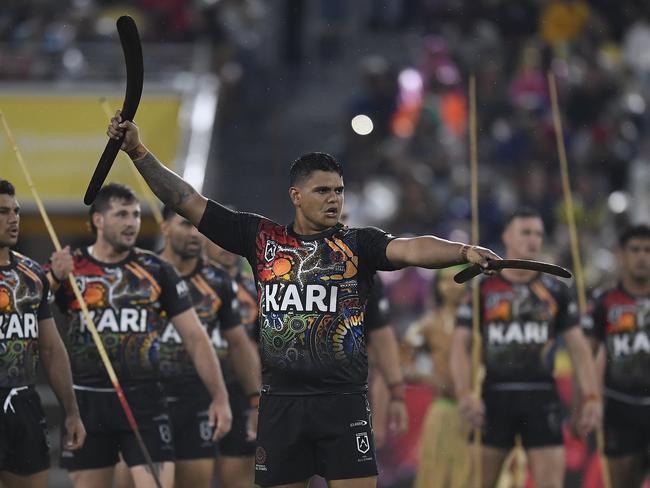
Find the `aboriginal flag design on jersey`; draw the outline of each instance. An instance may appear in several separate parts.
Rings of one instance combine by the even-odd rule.
[[[605,384],[608,388],[634,395],[650,396],[650,296],[632,296],[620,285],[598,295],[590,305],[591,310],[590,319],[585,321],[584,327],[585,333],[605,344],[607,355],[605,378]]]
[[[228,330],[240,324],[237,299],[237,286],[227,273],[212,263],[200,259],[194,271],[183,278],[188,285],[194,309],[211,339],[221,363],[223,375],[226,381],[232,380],[232,373],[224,360],[227,355],[227,342],[223,339],[221,332]],[[178,333],[171,322],[168,322],[161,337],[160,360],[160,367],[161,375],[166,379],[178,379],[190,376],[198,379],[198,375]]]
[[[11,387],[29,385],[35,383],[39,359],[38,336],[38,321],[51,318],[51,311],[48,303],[49,293],[49,284],[41,267],[34,261],[18,253],[10,251],[10,265],[0,267],[0,387]]]
[[[118,263],[103,263],[96,260],[84,248],[73,252],[75,276],[101,339],[117,375],[123,384],[136,383],[158,378],[159,340],[166,321],[164,315],[172,317],[192,307],[187,286],[170,265],[154,254],[137,248],[133,249],[125,260]],[[67,314],[68,324],[67,343],[75,384],[91,386],[111,386],[90,333],[81,314],[80,307],[69,284],[65,281],[56,292],[56,301],[62,311]]]
[[[545,275],[539,274],[528,283],[512,283],[499,275],[483,279],[480,283],[480,318],[484,360],[486,368],[486,383],[531,382],[553,383],[551,360],[547,356],[556,336],[569,328],[578,324],[577,307],[574,299],[568,287],[558,279]],[[471,293],[459,310],[458,326],[472,328]]]
[[[198,229],[225,249],[247,257],[255,274],[258,290],[260,314],[260,344],[264,387],[269,393],[286,394],[309,394],[325,392],[360,391],[366,389],[367,373],[364,316],[366,302],[375,271],[394,269],[386,257],[386,246],[393,237],[375,228],[353,229],[338,225],[319,234],[304,236],[297,235],[290,226],[284,226],[255,215],[230,211],[211,201]]]

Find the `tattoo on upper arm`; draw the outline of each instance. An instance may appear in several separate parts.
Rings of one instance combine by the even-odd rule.
[[[178,207],[182,205],[192,196],[196,194],[196,190],[179,176],[164,166],[154,155],[149,152],[143,157],[135,162],[137,168],[144,178],[152,190],[161,201],[173,207]]]

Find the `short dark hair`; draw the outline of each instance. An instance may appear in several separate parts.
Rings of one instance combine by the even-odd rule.
[[[125,185],[117,183],[109,183],[101,188],[91,206],[89,211],[91,232],[95,235],[97,234],[97,230],[92,221],[92,217],[94,213],[102,213],[109,209],[111,204],[109,200],[114,199],[123,200],[128,203],[139,202],[139,200],[131,189]]]
[[[15,196],[15,189],[12,183],[7,180],[3,179],[0,179],[0,194],[5,194],[11,196]]]
[[[650,226],[643,224],[639,224],[626,228],[619,236],[619,245],[621,248],[625,247],[628,242],[632,239],[637,238],[646,239],[650,239]]]
[[[523,207],[519,208],[509,215],[504,224],[503,230],[507,229],[510,224],[517,218],[537,218],[541,219],[541,214],[536,210],[530,207]]]
[[[334,172],[343,177],[343,171],[341,165],[334,157],[329,154],[320,152],[312,152],[303,155],[294,161],[291,165],[289,174],[290,186],[295,186],[309,177],[313,172],[318,171]]]
[[[169,220],[174,217],[177,213],[174,208],[169,205],[165,204],[162,208],[162,212],[161,210],[163,220],[165,221]]]

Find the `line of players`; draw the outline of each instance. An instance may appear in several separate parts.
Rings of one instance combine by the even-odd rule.
[[[155,482],[127,422],[89,334],[66,276],[74,273],[130,405],[163,486],[211,487],[214,469],[220,487],[233,488],[253,486],[256,425],[261,377],[259,355],[253,344],[257,331],[258,307],[254,280],[242,272],[241,258],[204,239],[192,224],[164,206],[161,230],[165,245],[159,255],[134,247],[140,229],[140,205],[130,188],[112,183],[102,188],[90,210],[90,226],[96,241],[88,248],[55,252],[44,267],[10,249],[18,240],[20,210],[12,184],[0,179],[0,248],[7,263],[0,268],[0,292],[7,300],[0,303],[6,322],[3,326],[2,400],[5,406],[2,418],[0,463],[1,479],[7,487],[37,487],[46,486],[49,455],[45,418],[33,386],[38,360],[33,347],[40,347],[41,360],[48,370],[50,381],[67,414],[64,427],[61,466],[68,470],[75,487],[100,487],[121,486],[154,486]],[[402,384],[395,337],[387,322],[378,280],[369,304],[369,352],[387,384]],[[406,429],[406,411],[403,402],[387,402],[388,420],[398,434]],[[66,316],[67,353],[55,327],[48,307],[53,300]],[[26,355],[12,354],[17,360],[10,364],[7,352],[25,351]],[[33,311],[37,311],[38,328],[31,325]],[[10,322],[19,316],[22,329]],[[214,347],[218,363],[207,346]]]
[[[231,211],[203,197],[157,161],[140,141],[136,126],[115,117],[108,128],[110,137],[125,137],[123,147],[157,195],[211,239],[252,262],[261,306],[260,341],[265,372],[255,464],[256,482],[264,486],[303,486],[312,473],[322,474],[335,486],[374,486],[376,474],[366,395],[367,358],[363,341],[363,307],[374,271],[396,269],[410,265],[434,268],[469,262],[486,266],[489,259],[499,259],[490,250],[425,236],[399,240],[375,228],[350,229],[338,223],[343,203],[342,171],[336,160],[319,152],[299,158],[292,166],[290,196],[297,213],[294,225],[282,226],[256,215]],[[520,435],[531,460],[533,474],[541,486],[559,486],[562,463],[558,403],[549,369],[542,366],[557,333],[565,338],[577,375],[581,400],[575,428],[584,435],[599,425],[602,410],[601,389],[590,350],[579,328],[571,291],[562,283],[544,276],[515,271],[484,279],[481,285],[484,356],[486,378],[482,401],[472,396],[469,378],[469,308],[465,306],[452,340],[452,375],[461,413],[474,425],[484,427],[484,484],[489,487],[515,435]],[[114,307],[96,313],[97,326],[109,332],[158,330],[163,320],[171,320],[211,398],[206,418],[215,438],[227,431],[231,416],[224,384],[209,340],[189,300],[189,290],[170,265],[154,254],[137,251],[124,243],[134,242],[137,232],[128,226],[112,228],[111,223],[140,218],[137,209],[114,208],[109,198],[111,212],[93,212],[92,223],[98,237],[95,245],[67,256],[53,256],[49,286],[57,287],[57,302],[67,307],[80,332],[86,328],[62,279],[72,264],[76,273],[89,272],[93,279],[79,279],[92,304],[125,299],[127,289],[132,295],[116,315]],[[120,451],[131,470],[140,487],[152,480],[122,422],[111,417],[118,405],[99,400],[111,392],[106,376],[99,376],[97,356],[83,350],[88,338],[78,333],[71,348],[72,365],[78,364],[77,396],[92,410],[99,410],[84,423],[102,447],[100,453],[74,449],[64,449],[64,460],[86,484],[103,484]],[[161,394],[152,388],[159,351],[145,335],[119,344],[116,360],[128,394],[143,403],[151,421],[144,427],[163,441],[154,451],[160,460],[168,454],[172,427],[160,406]],[[626,313],[621,326],[608,322],[638,303],[610,312],[611,299],[597,306],[593,328],[608,345],[598,358],[606,377],[606,397],[622,403],[638,400],[643,407],[646,390],[635,383],[621,388],[615,377],[630,381],[629,360],[616,377],[610,364],[617,356],[645,354],[643,334],[609,337],[618,333],[643,332],[639,316]],[[543,229],[538,215],[526,213],[513,216],[503,234],[508,258],[533,258],[540,251]],[[45,307],[36,314],[5,318],[13,339],[34,339],[34,320],[48,320]],[[32,300],[48,290],[35,263],[19,258],[29,280]],[[26,394],[13,376],[6,383],[5,410]],[[305,344],[305,328],[316,333],[333,319],[341,322],[329,337],[314,336],[314,344]],[[84,436],[73,407],[65,401],[71,421],[72,447]],[[403,402],[403,383],[391,384],[390,394],[395,403]],[[154,468],[170,483],[174,472],[164,461]],[[5,266],[16,267],[17,256],[6,247]],[[8,226],[8,241],[17,239],[17,221]],[[641,246],[635,269],[644,269],[645,248]],[[100,244],[100,233],[120,246]],[[69,398],[71,385],[63,384],[61,397]],[[150,310],[133,310],[133,303],[150,305]],[[16,456],[11,452],[1,467],[10,466]],[[607,453],[616,456],[610,434]],[[17,206],[6,206],[7,214],[17,215]],[[34,340],[19,345],[34,350]],[[633,233],[622,249],[640,236]],[[307,295],[297,293],[304,286]]]

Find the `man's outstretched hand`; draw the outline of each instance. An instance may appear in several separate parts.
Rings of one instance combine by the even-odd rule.
[[[487,269],[489,261],[498,260],[503,259],[495,253],[489,249],[479,246],[468,246],[468,247],[465,253],[467,261],[472,264],[478,264],[483,270],[484,274],[494,274],[495,271]]]

